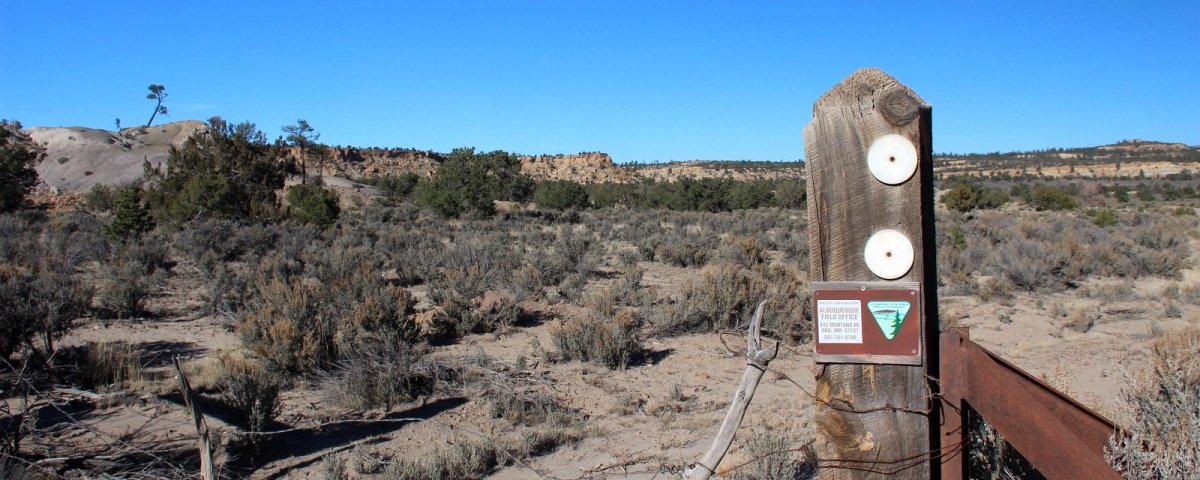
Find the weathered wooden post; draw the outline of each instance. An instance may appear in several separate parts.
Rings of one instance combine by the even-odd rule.
[[[817,448],[822,479],[897,478],[924,479],[941,475],[933,452],[939,450],[938,415],[926,375],[937,379],[938,352],[931,124],[931,107],[912,91],[878,69],[863,69],[854,73],[820,97],[813,106],[813,121],[803,130],[808,172],[809,221],[814,304],[814,353],[818,400],[816,407]]]

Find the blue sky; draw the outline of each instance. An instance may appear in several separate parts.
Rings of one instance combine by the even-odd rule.
[[[167,86],[170,116],[154,122],[221,117],[231,121],[253,121],[273,139],[284,125],[306,118],[329,144],[418,148],[445,151],[462,145],[530,154],[605,151],[618,162],[711,159],[795,160],[803,157],[802,131],[817,97],[858,68],[880,67],[933,104],[934,151],[962,153],[1100,145],[1135,138],[1200,145],[1200,2],[976,2],[971,6],[906,2],[624,2],[620,1],[376,2],[64,2],[0,0],[0,28],[6,38],[0,57],[0,117],[19,120],[27,126],[83,126],[112,129],[118,116],[126,127],[147,122],[154,104],[144,98],[151,83]]]

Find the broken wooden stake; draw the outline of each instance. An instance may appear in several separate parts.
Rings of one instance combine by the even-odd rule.
[[[194,424],[198,434],[198,442],[200,458],[200,475],[203,480],[216,480],[216,478],[210,434],[203,415],[200,411],[189,383],[183,371],[179,358],[175,356],[173,361],[180,382],[183,399],[186,406],[193,418]]]
[[[706,480],[712,475],[731,445],[735,434],[742,421],[757,387],[766,370],[767,364],[776,357],[779,344],[766,349],[762,348],[760,330],[764,301],[757,306],[747,331],[747,368],[736,390],[729,410],[711,447],[700,460],[685,471],[685,478],[691,480]]]

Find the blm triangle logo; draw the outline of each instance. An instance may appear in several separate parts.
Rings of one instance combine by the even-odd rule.
[[[868,308],[881,330],[887,340],[893,340],[897,334],[911,307],[911,303],[906,301],[872,301],[867,303]]]

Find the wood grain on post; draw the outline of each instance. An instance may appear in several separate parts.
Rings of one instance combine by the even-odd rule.
[[[865,470],[887,471],[911,462],[891,462],[904,459],[918,459],[939,446],[936,423],[937,413],[930,415],[894,410],[892,406],[921,412],[931,408],[926,373],[936,378],[938,335],[932,186],[931,107],[909,89],[879,69],[863,69],[854,73],[820,97],[813,106],[813,121],[803,129],[809,181],[808,186],[812,281],[882,282],[870,271],[862,255],[869,236],[882,229],[898,230],[911,241],[915,255],[911,271],[895,281],[919,282],[922,286],[925,357],[923,366],[848,364],[816,364],[817,397],[840,408],[816,402],[817,453],[822,462],[821,479],[903,478],[924,479],[941,472],[925,461],[890,475]],[[919,162],[915,175],[899,185],[888,185],[876,179],[868,168],[867,155],[873,141],[887,134],[901,135],[915,146]],[[881,409],[867,413],[846,412],[841,409],[859,411]]]

